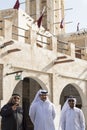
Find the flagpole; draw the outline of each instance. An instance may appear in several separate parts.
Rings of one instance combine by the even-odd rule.
[[[69,22],[65,22],[65,24],[69,24],[74,22],[71,21]],[[57,23],[52,23],[55,24],[60,24],[62,22],[55,22]]]
[[[65,10],[66,11],[74,9],[72,8],[68,8],[63,10]],[[54,11],[62,10],[62,8],[57,9],[53,10]]]
[[[74,22],[72,21],[68,22],[65,22],[65,24],[69,24]]]
[[[22,2],[19,4],[25,4],[27,2]]]
[[[74,9],[72,8],[63,9],[65,10],[65,11]]]

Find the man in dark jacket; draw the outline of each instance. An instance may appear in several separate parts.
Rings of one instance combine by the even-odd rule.
[[[20,101],[20,95],[18,94],[13,94],[12,97],[8,103],[1,108],[1,113],[0,113],[2,117],[1,124],[1,130],[23,130],[23,113],[22,109],[19,105]]]

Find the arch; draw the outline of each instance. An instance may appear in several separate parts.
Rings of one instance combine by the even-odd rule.
[[[46,85],[42,82],[43,81],[38,78],[34,76],[29,76],[31,77],[27,77],[25,78],[30,78],[38,82],[42,88],[47,90],[47,89]]]
[[[36,94],[39,89],[43,89],[42,88],[47,90],[46,86],[41,80],[36,77],[25,77],[23,80],[18,82],[14,90],[14,92],[16,92],[20,94],[22,98],[21,105],[23,107],[24,115],[24,123],[26,127],[25,130],[33,130],[33,128],[34,130],[33,125],[29,117],[29,111],[30,105],[34,98]]]
[[[71,83],[73,87],[74,86],[80,95],[82,102],[82,104],[85,104],[86,100],[86,98],[82,90],[77,84],[73,83]]]
[[[77,85],[75,83],[72,83],[68,84],[64,87],[60,96],[60,100],[59,100],[61,105],[61,109],[63,105],[68,96],[71,95],[75,96],[77,100],[77,102],[76,106],[80,108],[81,108],[83,103],[83,99],[82,98],[84,94],[82,92],[81,88]]]

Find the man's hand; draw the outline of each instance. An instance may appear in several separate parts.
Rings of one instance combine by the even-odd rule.
[[[18,104],[14,104],[12,107],[12,110],[16,110],[18,106]]]

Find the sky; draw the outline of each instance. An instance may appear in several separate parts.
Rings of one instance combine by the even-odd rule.
[[[65,18],[66,22],[69,21],[67,22],[72,21],[72,23],[66,25],[67,31],[68,32],[75,32],[76,31],[78,22],[80,23],[79,26],[80,31],[81,30],[85,28],[86,30],[87,26],[87,13],[86,15],[87,9],[87,0],[65,0],[65,9],[68,8],[72,8],[72,10],[69,10],[65,11]]]
[[[65,10],[65,19],[64,17],[65,23],[68,22],[72,22],[68,24],[66,24],[66,29],[65,27],[66,33],[76,32],[77,25],[78,21],[80,23],[79,25],[79,29],[81,30],[85,28],[86,30],[87,26],[87,13],[86,15],[87,11],[87,0],[64,0],[65,2],[65,9],[67,9],[72,8],[69,10]],[[13,8],[14,4],[15,4],[16,0],[0,0],[0,10],[11,8]],[[21,4],[20,8],[24,9],[24,4]],[[22,3],[26,0],[20,0],[20,3]]]

